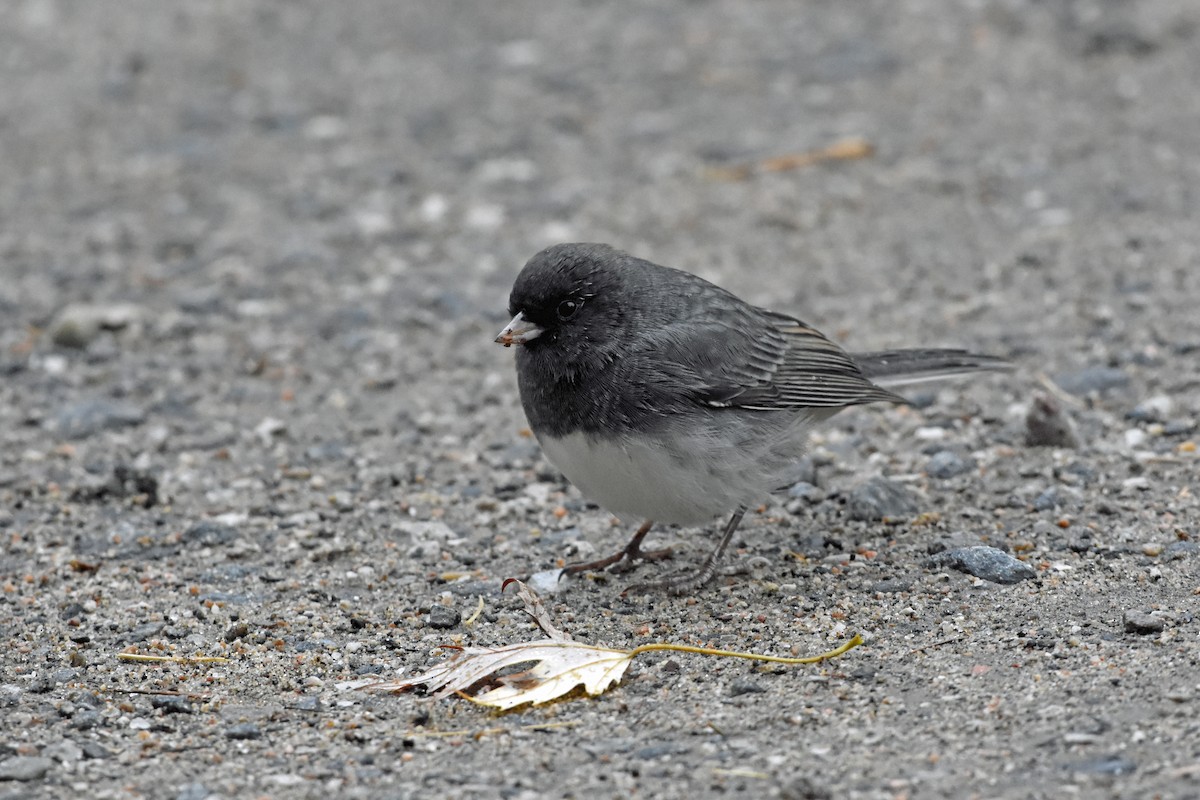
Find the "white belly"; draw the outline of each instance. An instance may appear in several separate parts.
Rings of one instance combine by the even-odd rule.
[[[720,474],[725,471],[710,464],[710,458],[703,455],[692,457],[676,452],[648,437],[600,442],[580,432],[562,438],[542,437],[540,442],[547,457],[584,495],[614,514],[632,521],[651,520],[662,523],[691,525],[707,522],[717,515],[732,511],[758,494],[757,487],[733,486]]]

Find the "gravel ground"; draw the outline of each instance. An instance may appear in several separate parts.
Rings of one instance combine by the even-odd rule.
[[[1195,485],[1200,412],[1200,6],[1190,0],[687,2],[188,3],[29,0],[10,4],[0,36],[0,686],[0,798],[428,797],[1200,797],[1200,493]],[[1018,371],[916,394],[914,408],[872,407],[839,415],[814,438],[810,478],[746,517],[731,563],[743,570],[692,598],[621,595],[624,585],[700,561],[716,532],[664,529],[674,560],[565,584],[547,605],[576,638],[621,647],[661,640],[803,656],[863,634],[868,644],[827,665],[773,669],[687,655],[641,657],[621,685],[602,696],[497,716],[463,701],[369,694],[346,684],[424,669],[443,643],[506,644],[535,635],[500,580],[616,549],[629,533],[563,483],[525,432],[509,352],[492,344],[518,267],[547,243],[598,240],[709,277],[749,299],[799,315],[857,349],[958,344],[1012,357]],[[769,160],[817,151],[850,137],[870,143],[870,157],[804,166]],[[228,656],[228,664],[145,665],[118,661],[120,652]]]

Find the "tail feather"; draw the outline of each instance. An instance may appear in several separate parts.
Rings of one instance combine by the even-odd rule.
[[[866,376],[877,385],[887,388],[957,377],[982,371],[1006,371],[1014,368],[1010,362],[1000,357],[971,353],[964,349],[918,349],[894,350],[852,354],[852,357]]]

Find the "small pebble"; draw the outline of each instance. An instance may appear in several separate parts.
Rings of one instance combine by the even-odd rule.
[[[233,725],[227,728],[225,732],[226,738],[234,740],[255,740],[261,738],[262,734],[261,730],[256,723],[247,722]]]
[[[1124,632],[1142,635],[1148,635],[1162,632],[1165,627],[1164,619],[1146,612],[1135,610],[1127,610],[1124,615]]]
[[[238,531],[234,527],[209,520],[201,520],[188,527],[181,536],[182,542],[189,545],[204,546],[217,546],[232,543],[238,538]]]
[[[790,486],[787,493],[790,498],[802,499],[811,502],[819,502],[825,498],[825,492],[810,482],[801,481]]]
[[[164,713],[181,714],[190,714],[194,712],[194,708],[191,702],[185,696],[167,695],[156,695],[151,697],[151,706],[156,709],[161,709]]]
[[[1036,570],[1030,565],[996,548],[988,546],[974,546],[951,549],[937,554],[929,561],[934,566],[952,568],[995,583],[1008,585],[1036,577]]]
[[[1143,401],[1133,408],[1126,416],[1132,420],[1142,422],[1163,422],[1169,417],[1174,407],[1174,400],[1168,395],[1156,395]]]
[[[734,680],[729,687],[729,696],[734,697],[749,694],[758,694],[765,693],[766,689],[761,684],[751,681],[742,679],[740,680]]]
[[[54,761],[49,758],[37,756],[16,756],[0,762],[0,781],[8,781],[27,782],[41,780],[54,765]]]
[[[1037,496],[1033,503],[1034,509],[1038,511],[1050,511],[1064,506],[1067,498],[1067,494],[1061,486],[1051,486],[1046,489]]]
[[[1143,446],[1148,438],[1148,434],[1143,430],[1139,428],[1132,428],[1126,430],[1123,435],[1124,441],[1128,448],[1135,449]]]
[[[847,498],[847,509],[851,519],[863,521],[896,520],[909,518],[917,514],[920,508],[917,496],[906,487],[894,481],[881,477],[875,477],[849,491]]]
[[[526,582],[528,586],[540,595],[548,595],[556,593],[564,586],[568,584],[568,580],[562,580],[562,570],[557,569],[539,571],[530,575]]]
[[[1026,428],[1025,437],[1025,444],[1032,447],[1077,448],[1080,443],[1073,424],[1058,401],[1049,395],[1042,393],[1035,393],[1025,419]]]
[[[1133,773],[1136,769],[1136,763],[1128,759],[1112,756],[1071,764],[1068,768],[1072,771],[1081,773],[1119,776]]]
[[[213,795],[219,795],[219,793],[211,791],[205,784],[199,783],[193,783],[183,786],[175,797],[175,800],[205,800]]]
[[[932,456],[926,466],[926,473],[930,476],[937,479],[948,479],[969,472],[975,465],[972,460],[964,458],[949,450],[941,450]]]
[[[1071,372],[1061,373],[1054,376],[1054,382],[1061,388],[1071,394],[1079,396],[1085,396],[1094,393],[1103,393],[1113,389],[1125,387],[1130,383],[1130,378],[1124,371],[1118,368],[1094,366]]]
[[[911,588],[912,582],[910,579],[900,578],[890,578],[875,583],[872,587],[872,591],[883,593],[895,593],[907,591]]]
[[[439,605],[435,605],[430,610],[428,623],[428,627],[435,629],[448,629],[458,626],[461,622],[461,613],[456,609],[452,607]]]
[[[1193,541],[1176,541],[1166,546],[1163,552],[1167,560],[1176,560],[1197,554],[1200,550],[1200,543]]]
[[[92,399],[66,406],[56,413],[53,426],[56,433],[63,438],[79,440],[85,439],[103,431],[140,425],[145,419],[145,413],[139,408],[130,404],[115,402],[105,399]]]
[[[143,312],[138,306],[123,304],[105,305],[71,304],[64,307],[56,316],[49,326],[50,339],[56,346],[77,349],[84,349],[95,340],[101,331],[108,330],[114,331],[124,329],[138,322]]]

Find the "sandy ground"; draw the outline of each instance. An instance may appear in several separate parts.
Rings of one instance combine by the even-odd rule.
[[[910,2],[329,2],[189,3],[28,0],[6,8],[0,49],[0,798],[412,797],[1179,798],[1200,796],[1200,490],[1196,485],[1200,403],[1200,6],[1191,0]],[[730,562],[743,570],[692,598],[622,595],[623,586],[699,562],[715,530],[662,530],[672,561],[566,583],[547,605],[578,639],[621,647],[661,640],[803,656],[863,634],[866,645],[824,666],[767,668],[688,655],[645,655],[608,694],[499,716],[460,700],[370,695],[346,684],[413,673],[436,661],[440,643],[507,644],[535,634],[500,580],[616,549],[629,533],[566,485],[525,434],[509,352],[493,345],[515,272],[539,248],[560,240],[602,241],[692,272],[830,331],[852,349],[957,344],[1012,357],[1017,372],[917,393],[915,408],[874,407],[839,415],[814,438],[812,480],[749,514]],[[1077,445],[1031,446],[1025,414],[1040,393],[1070,420]],[[978,544],[999,548],[1011,585],[962,572],[945,553]],[[117,660],[121,652],[228,656],[227,664],[140,665]],[[850,140],[870,144],[868,157],[811,164],[783,160]],[[887,523],[864,482],[907,500]]]

